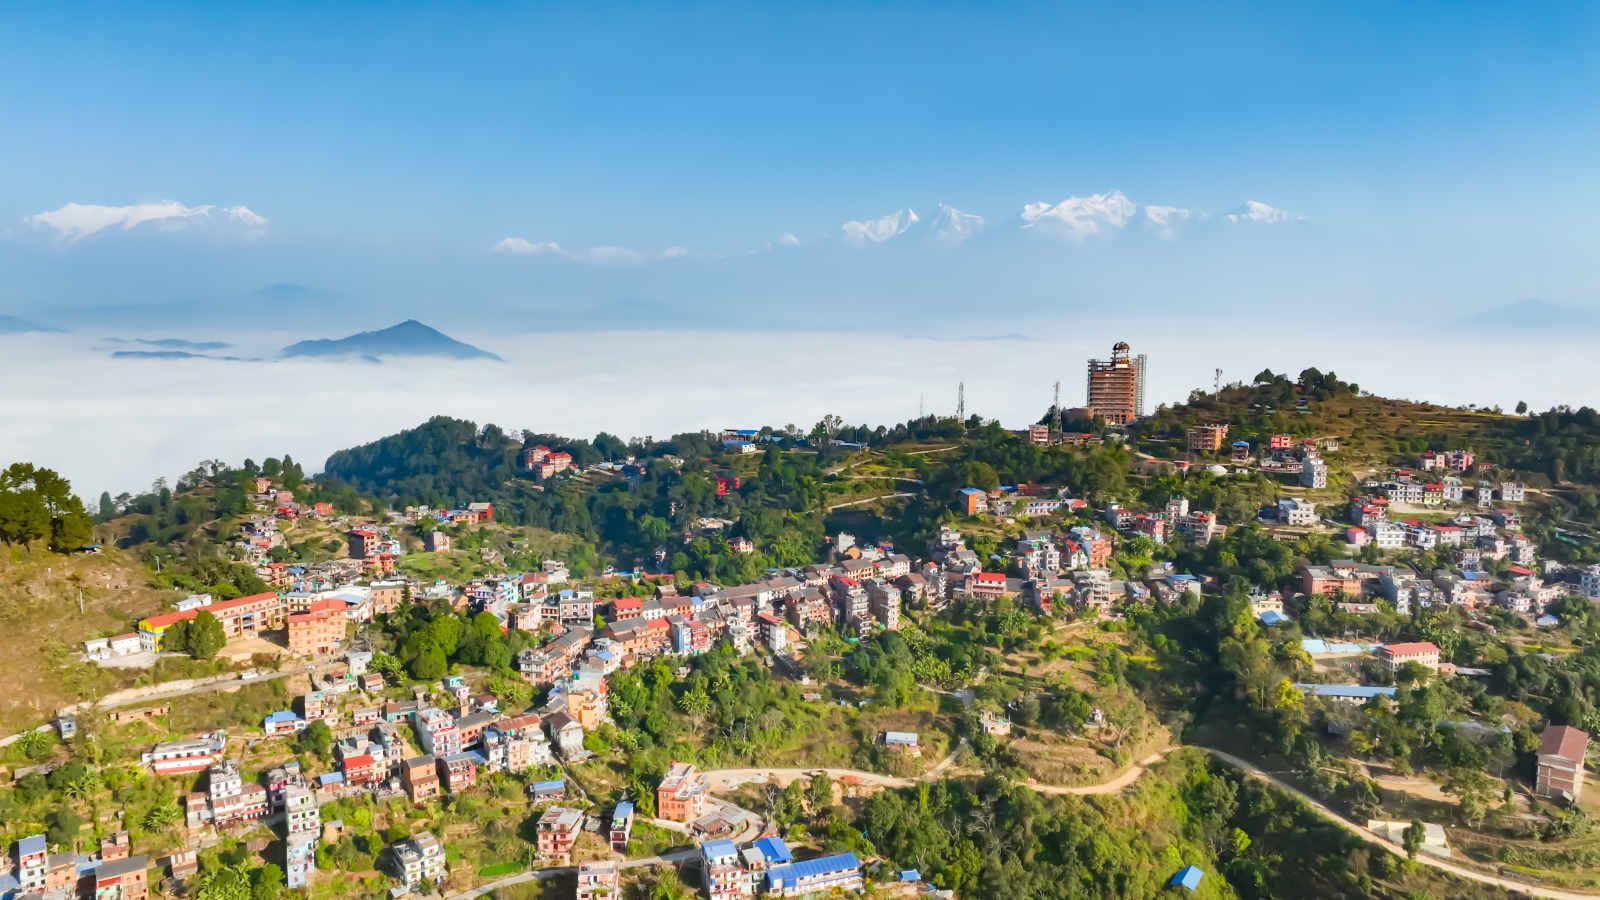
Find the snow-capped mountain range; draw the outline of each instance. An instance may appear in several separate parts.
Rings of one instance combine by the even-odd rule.
[[[1184,230],[1206,222],[1240,227],[1281,226],[1304,219],[1253,199],[1220,216],[1176,206],[1137,203],[1118,189],[1104,193],[1068,197],[1058,202],[1041,201],[1025,204],[1018,216],[1002,221],[1000,231],[1020,230],[1049,235],[1077,243],[1107,238],[1134,226],[1162,240],[1175,240]],[[812,245],[838,239],[849,245],[867,247],[906,240],[921,239],[955,246],[996,231],[983,216],[967,213],[942,203],[932,213],[920,214],[910,207],[877,217],[843,222],[837,234],[804,242],[788,232],[758,252]],[[589,262],[642,261],[648,258],[646,254],[609,247],[571,253],[550,242],[534,242],[510,236],[490,248],[496,252],[519,254],[548,254]],[[687,252],[675,247],[656,258],[683,255]]]

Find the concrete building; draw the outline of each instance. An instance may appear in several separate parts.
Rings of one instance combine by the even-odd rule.
[[[316,871],[315,853],[320,832],[320,814],[314,791],[302,781],[286,784],[283,795],[287,827],[285,877],[286,885],[291,889],[307,887]]]
[[[579,866],[576,893],[576,900],[616,900],[621,897],[619,885],[619,867],[616,861],[593,861],[583,863]]]
[[[673,761],[669,767],[669,771],[657,790],[657,816],[670,821],[687,823],[699,817],[708,789],[707,777],[692,764]]]
[[[828,894],[835,891],[859,891],[864,883],[859,859],[852,852],[775,866],[767,870],[767,893],[781,897],[799,897],[816,894]]]
[[[585,819],[585,813],[581,810],[558,807],[551,807],[542,814],[537,824],[537,846],[539,854],[546,857],[558,857],[570,854],[577,837],[581,833]]]
[[[1541,797],[1575,803],[1580,799],[1584,783],[1584,762],[1589,736],[1586,732],[1569,726],[1550,726],[1544,730],[1537,756],[1535,794]]]
[[[1328,468],[1325,462],[1318,456],[1309,454],[1302,464],[1300,475],[1300,486],[1315,489],[1326,489],[1328,482]]]
[[[280,628],[284,625],[287,607],[282,597],[273,591],[150,617],[140,621],[139,632],[142,648],[147,651],[161,650],[161,639],[166,630],[179,621],[192,621],[203,612],[209,612],[217,618],[228,640],[254,636],[264,631]]]
[[[305,612],[289,615],[287,619],[288,646],[291,653],[298,656],[319,656],[335,653],[341,648],[346,632],[346,602],[339,599],[325,599],[311,602]]]
[[[1282,523],[1290,526],[1303,527],[1313,526],[1317,524],[1318,518],[1315,505],[1303,498],[1286,498],[1278,500],[1278,517]]]
[[[103,864],[94,871],[94,900],[145,900],[148,896],[148,874],[149,862],[147,856],[139,855]]]
[[[1229,426],[1225,424],[1194,425],[1187,431],[1187,445],[1189,450],[1197,452],[1208,452],[1213,453],[1221,450],[1229,431]]]
[[[417,892],[424,881],[436,884],[445,878],[448,872],[446,856],[443,845],[436,836],[428,832],[415,834],[408,840],[395,846],[395,855],[402,880],[413,892]]]
[[[1146,356],[1131,357],[1129,345],[1123,341],[1114,345],[1110,360],[1089,360],[1087,368],[1087,407],[1091,415],[1100,417],[1110,424],[1124,425],[1144,415],[1144,406]]]

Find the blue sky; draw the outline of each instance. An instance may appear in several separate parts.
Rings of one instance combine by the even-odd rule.
[[[1168,301],[1182,292],[1214,309],[1370,295],[1378,308],[1401,299],[1481,308],[1530,296],[1594,305],[1600,81],[1600,7],[1590,4],[964,4],[923,2],[858,4],[478,4],[465,9],[393,4],[48,4],[0,6],[0,171],[0,262],[13,271],[0,312],[47,314],[54,307],[228,298],[284,281],[407,309],[449,291],[464,309],[500,310],[556,301],[601,311],[629,301],[724,312],[753,300],[789,309],[822,295],[905,304],[930,294],[951,311],[986,285],[1015,297]],[[1116,191],[1138,204],[1195,211],[1187,233],[1159,242],[1122,234],[1022,242],[1015,234],[1024,205]],[[107,229],[73,242],[27,218],[71,203],[117,207],[157,200],[248,209],[267,223],[246,233]],[[941,202],[986,219],[988,247],[957,258],[834,249],[843,225],[910,208],[927,218]],[[595,247],[626,247],[642,260],[677,246],[702,262],[692,273],[569,258]],[[1284,211],[1287,236],[1221,234],[1222,217],[1250,199]],[[792,234],[811,255],[778,262],[759,250]],[[490,254],[488,248],[509,237],[567,253]]]

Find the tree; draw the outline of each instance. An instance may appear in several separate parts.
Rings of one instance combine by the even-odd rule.
[[[282,894],[284,887],[284,872],[277,864],[269,862],[256,869],[251,874],[252,890],[252,900],[275,900]],[[368,836],[375,840],[380,840],[374,833]]]
[[[39,760],[48,755],[54,744],[48,730],[30,730],[22,734],[15,743],[19,750],[30,760]]]
[[[69,807],[61,806],[52,810],[45,816],[45,823],[47,827],[46,836],[51,845],[69,850],[73,848],[83,823],[81,817]]]
[[[813,816],[819,819],[832,807],[834,801],[833,792],[834,787],[832,779],[825,773],[820,773],[810,779],[807,790],[807,801]]]
[[[215,869],[203,873],[199,880],[199,888],[196,894],[197,900],[252,900],[252,890],[248,873],[243,865],[237,866],[222,865]]]
[[[212,659],[227,643],[227,636],[220,622],[214,614],[207,610],[202,609],[189,625],[187,640],[187,649],[196,659]]]
[[[1423,823],[1419,820],[1414,819],[1405,829],[1403,833],[1403,845],[1406,851],[1408,859],[1415,860],[1416,856],[1426,837],[1426,829]]]
[[[309,752],[321,757],[326,757],[331,749],[333,738],[331,730],[325,722],[319,719],[311,722],[306,728],[301,731],[295,743],[296,749],[300,752]]]
[[[1528,404],[1524,401],[1518,401],[1515,407],[1515,413],[1518,415],[1525,415],[1528,410]]]
[[[175,800],[169,798],[150,808],[145,814],[142,821],[143,826],[150,831],[163,831],[177,823],[183,817],[183,812]]]
[[[1463,769],[1452,772],[1442,790],[1457,797],[1459,802],[1459,810],[1464,821],[1471,827],[1476,827],[1486,815],[1492,794],[1492,782],[1486,773],[1472,769]]]

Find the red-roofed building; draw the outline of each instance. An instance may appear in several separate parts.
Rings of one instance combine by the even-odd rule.
[[[1586,732],[1569,726],[1549,726],[1541,734],[1541,744],[1538,750],[1535,795],[1574,803],[1580,798],[1584,782],[1584,762],[1589,736]]]
[[[636,597],[619,597],[613,603],[613,614],[614,620],[625,620],[639,617],[643,615],[643,601]]]
[[[342,762],[342,770],[347,785],[356,786],[375,782],[381,780],[384,774],[378,763],[371,754],[364,753],[345,757]]]
[[[1007,580],[1004,573],[978,572],[968,576],[966,584],[968,597],[989,600],[1004,596],[1007,592]]]
[[[370,529],[357,528],[347,532],[348,552],[350,558],[361,559],[377,553],[381,538],[378,532]]]
[[[1416,663],[1437,672],[1439,665],[1439,648],[1431,642],[1405,642],[1387,645],[1379,649],[1378,658],[1392,676],[1406,663]]]
[[[277,593],[268,592],[226,601],[216,602],[206,606],[149,617],[139,623],[140,642],[146,650],[159,650],[162,636],[168,628],[180,621],[192,621],[202,612],[209,612],[218,619],[228,640],[282,627],[285,621],[286,605]]]

